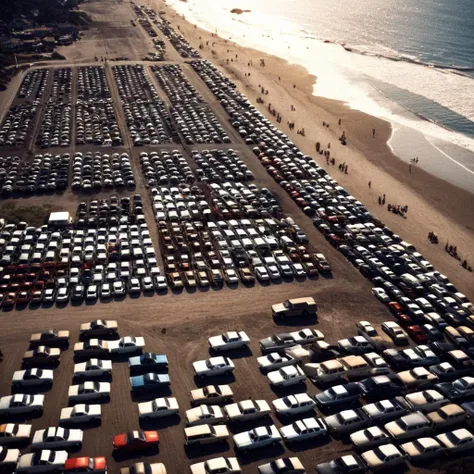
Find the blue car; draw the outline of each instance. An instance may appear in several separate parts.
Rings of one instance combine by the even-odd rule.
[[[166,386],[170,386],[170,378],[168,374],[164,374],[148,373],[148,374],[130,377],[131,387],[133,392],[140,392],[156,390]]]
[[[159,371],[164,371],[168,369],[168,360],[166,355],[157,354],[148,352],[141,355],[129,358],[128,364],[131,373],[136,374],[143,373],[147,373]]]

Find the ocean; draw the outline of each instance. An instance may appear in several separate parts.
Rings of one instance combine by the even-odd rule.
[[[167,0],[168,4],[192,22],[227,39],[282,57],[292,63],[301,64],[317,77],[314,94],[346,102],[351,107],[390,121],[393,132],[389,143],[396,155],[407,162],[416,155],[420,158],[419,165],[428,171],[474,193],[474,0],[354,0],[350,2],[339,0]],[[234,8],[249,10],[239,15],[231,12]]]

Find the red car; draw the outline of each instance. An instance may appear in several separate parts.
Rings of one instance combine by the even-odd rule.
[[[418,325],[407,326],[406,330],[408,334],[416,343],[423,344],[427,343],[429,340],[428,336],[425,333],[422,328]]]
[[[147,449],[158,444],[159,442],[159,436],[157,431],[145,431],[138,430],[120,434],[115,436],[113,442],[115,449],[120,449],[138,451]]]
[[[97,457],[93,458],[89,457],[78,457],[76,458],[70,458],[66,461],[64,471],[68,473],[85,473],[104,474],[107,472],[106,459],[105,457]]]

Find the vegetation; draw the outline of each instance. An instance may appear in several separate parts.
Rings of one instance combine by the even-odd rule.
[[[31,206],[18,206],[16,202],[0,203],[0,218],[5,219],[6,223],[10,223],[17,224],[22,221],[27,223],[32,226],[39,227],[47,223],[52,207],[50,204],[44,204],[40,206],[33,205]]]

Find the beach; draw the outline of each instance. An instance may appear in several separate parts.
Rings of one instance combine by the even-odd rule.
[[[179,29],[195,48],[199,48],[202,57],[211,61],[231,78],[254,105],[288,135],[302,151],[314,157],[318,164],[327,170],[331,176],[368,207],[369,211],[410,242],[441,272],[447,274],[456,286],[469,297],[474,297],[474,274],[462,268],[459,261],[449,255],[444,249],[446,242],[457,247],[458,254],[473,266],[474,262],[474,199],[472,194],[424,171],[418,163],[411,166],[394,155],[388,144],[392,131],[390,123],[349,108],[342,102],[314,96],[313,88],[317,78],[311,75],[303,68],[271,55],[239,45],[193,25],[161,0],[142,3],[162,12]],[[336,161],[335,166],[327,165],[325,157],[314,152],[317,141],[324,150],[331,143],[331,155]],[[387,203],[408,206],[406,219],[387,210]],[[428,232],[436,232],[439,237],[439,245],[430,244]],[[280,124],[268,109],[269,103],[283,117]],[[348,167],[348,174],[339,171],[338,165],[344,162]],[[344,131],[348,144],[344,147],[338,140]],[[386,194],[386,206],[378,205],[378,197]],[[290,131],[286,121],[295,122],[295,129]],[[301,128],[305,128],[305,137],[296,132]],[[264,59],[265,66],[260,66],[260,59]],[[262,87],[268,91],[268,95],[261,92]],[[264,103],[256,103],[259,97],[263,99]],[[372,136],[373,128],[377,132]]]

